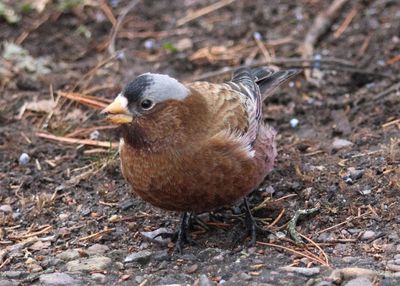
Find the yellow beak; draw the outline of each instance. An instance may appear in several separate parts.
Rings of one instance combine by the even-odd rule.
[[[131,122],[133,118],[129,111],[127,107],[127,102],[126,98],[121,95],[118,95],[113,102],[100,112],[103,113],[108,114],[107,119],[113,123],[116,124],[124,124],[129,123]]]

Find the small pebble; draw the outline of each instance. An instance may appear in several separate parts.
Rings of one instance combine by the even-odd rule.
[[[59,219],[62,221],[66,221],[70,216],[70,215],[65,213],[61,213],[60,215],[59,213]]]
[[[292,128],[296,128],[298,126],[299,122],[300,121],[296,118],[292,118],[290,121],[290,125]]]
[[[313,67],[317,69],[321,68],[320,67],[321,59],[322,59],[322,55],[318,53],[316,54],[315,54],[313,58],[314,60]]]
[[[146,50],[154,50],[156,47],[155,40],[153,39],[149,39],[144,42],[144,46]]]
[[[212,286],[213,284],[208,278],[205,274],[201,274],[199,278],[199,284],[197,285],[202,286]]]
[[[369,279],[365,277],[357,277],[347,282],[344,286],[371,286],[373,285]]]
[[[26,153],[22,153],[19,158],[19,165],[24,165],[28,164],[30,160],[30,156]]]
[[[87,249],[87,254],[92,255],[96,255],[103,254],[109,251],[111,249],[107,246],[102,244],[95,244],[91,246]]]
[[[110,5],[114,8],[115,8],[119,5],[120,1],[121,0],[110,0]]]
[[[0,212],[7,213],[11,213],[12,211],[12,207],[10,205],[4,204],[6,205],[1,205],[0,208]]]
[[[239,274],[239,278],[244,280],[247,281],[251,280],[252,278],[250,275],[244,272],[242,272]]]
[[[363,240],[369,240],[375,237],[376,235],[376,233],[375,232],[370,230],[366,230],[361,236],[360,239]]]
[[[100,132],[98,130],[94,130],[96,131],[91,132],[89,138],[92,140],[98,140],[100,136]]]
[[[92,258],[75,260],[71,261],[66,264],[67,269],[69,272],[82,271],[92,272],[101,270],[105,270],[107,268],[112,264],[112,260],[111,259],[107,257],[103,257],[99,256],[100,257],[94,257]]]
[[[135,282],[137,282],[139,284],[144,281],[144,277],[139,275],[134,278]]]
[[[348,147],[352,146],[353,144],[352,142],[345,139],[337,138],[336,137],[333,141],[332,145],[331,145],[333,150],[339,150]]]
[[[188,274],[191,274],[197,271],[198,269],[198,264],[194,264],[190,266],[189,266],[186,271]]]
[[[393,263],[388,263],[386,267],[387,267],[388,270],[395,272],[400,272],[400,265],[397,265]]]
[[[20,283],[14,280],[7,280],[0,278],[0,286],[17,286],[21,285]]]
[[[170,241],[171,243],[171,237],[162,237],[164,236],[159,234],[166,234],[171,233],[171,230],[169,230],[166,228],[160,228],[153,231],[144,232],[140,232],[141,236],[147,240],[152,242],[156,242],[162,245],[167,245]]]
[[[351,168],[348,168],[347,174],[342,178],[345,182],[349,184],[353,184],[354,182],[362,177],[364,173],[364,170],[358,170],[353,167],[349,167]]]
[[[126,258],[125,257],[124,263],[134,262],[144,265],[149,263],[153,253],[147,250],[142,250],[144,251],[141,251],[129,254]]]
[[[107,278],[104,274],[100,273],[93,273],[91,276],[91,278],[95,281],[99,283],[102,283],[103,284],[107,282]]]
[[[39,280],[42,286],[43,285],[52,285],[52,286],[56,285],[61,286],[73,285],[77,285],[80,283],[76,279],[65,273],[51,273],[49,274],[44,274],[40,275]]]
[[[371,194],[372,190],[370,189],[363,189],[365,190],[361,190],[360,193],[360,194],[364,195],[368,195]]]
[[[261,41],[262,40],[262,36],[260,32],[257,31],[253,33],[254,40],[255,38],[257,41]]]
[[[309,268],[305,267],[293,267],[288,266],[284,267],[279,268],[281,269],[290,272],[294,272],[305,276],[310,277],[320,273],[320,268],[318,267],[313,267]]]
[[[181,52],[187,50],[192,49],[193,45],[193,43],[191,39],[189,38],[184,38],[180,40],[175,44],[175,48],[179,51]]]
[[[117,51],[116,58],[116,59],[121,61],[124,60],[125,60],[126,56],[124,51]]]
[[[56,255],[57,258],[65,261],[69,261],[77,259],[80,257],[80,253],[78,249],[68,249]]]

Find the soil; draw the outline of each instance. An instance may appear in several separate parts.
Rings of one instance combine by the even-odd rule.
[[[12,25],[0,17],[0,39],[3,44],[0,71],[0,180],[0,285],[166,285],[171,284],[194,285],[323,285],[343,284],[365,277],[367,282],[352,285],[400,285],[400,209],[398,203],[400,188],[400,77],[400,4],[396,1],[348,1],[314,48],[315,59],[322,59],[311,63],[315,80],[311,82],[301,75],[266,100],[264,109],[265,121],[277,130],[278,157],[275,168],[267,177],[263,185],[249,197],[254,216],[274,234],[258,235],[256,246],[247,248],[248,240],[236,242],[244,230],[240,204],[200,216],[207,229],[194,224],[191,234],[197,244],[185,246],[183,254],[173,253],[173,243],[161,244],[145,238],[142,233],[163,228],[173,230],[179,221],[179,214],[158,209],[132,195],[120,172],[118,155],[114,149],[59,142],[38,137],[37,131],[60,136],[118,142],[118,134],[112,129],[98,128],[107,124],[97,110],[58,96],[59,91],[91,94],[97,98],[112,99],[127,82],[139,74],[150,71],[168,74],[183,81],[189,81],[228,66],[248,65],[266,59],[253,37],[258,32],[272,59],[300,58],[299,47],[318,14],[327,9],[331,1],[247,1],[237,1],[177,27],[177,21],[213,1],[174,1],[140,1],[124,18],[115,39],[116,56],[110,57],[108,46],[114,20],[124,13],[128,1],[93,2],[83,1],[70,9],[50,1],[43,11],[24,13],[19,22]],[[319,212],[300,217],[296,230],[314,242],[302,245],[293,243],[287,232],[287,224],[297,211],[317,207]],[[4,55],[6,41],[16,43],[28,51],[34,67],[20,66],[23,55],[10,59]],[[220,73],[205,80],[219,82],[229,78],[229,73]],[[302,63],[282,62],[281,68],[297,67]],[[42,59],[50,72],[43,71],[37,59]],[[46,104],[51,99],[57,100],[57,106],[49,108]],[[330,58],[337,59],[328,65],[323,61]],[[23,152],[30,157],[24,163]],[[351,19],[347,27],[342,24]]]

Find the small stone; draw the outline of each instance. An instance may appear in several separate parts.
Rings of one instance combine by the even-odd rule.
[[[19,165],[24,165],[28,164],[30,160],[30,156],[26,153],[22,153],[20,156],[18,162],[19,160]]]
[[[4,271],[2,274],[3,277],[11,279],[17,279],[22,278],[22,277],[27,275],[28,274],[27,272],[19,271]]]
[[[15,286],[22,285],[18,282],[13,280],[4,280],[0,278],[0,286]]]
[[[345,139],[337,138],[336,137],[333,141],[332,145],[332,149],[335,150],[339,150],[344,148],[349,147],[353,145],[353,143]]]
[[[144,281],[144,277],[139,275],[134,278],[135,282],[137,282],[139,284]]]
[[[110,266],[112,262],[110,258],[102,256],[98,256],[100,257],[94,257],[86,259],[75,260],[71,261],[66,264],[67,269],[72,272],[77,271],[93,271],[104,270]]]
[[[156,48],[156,44],[154,39],[148,39],[144,42],[144,46],[146,50],[154,50]]]
[[[315,286],[332,286],[335,284],[331,283],[333,282],[327,281],[323,280],[325,281],[321,281],[316,284],[313,285]]]
[[[188,274],[191,274],[197,271],[198,269],[198,264],[194,264],[190,266],[189,266],[186,271]]]
[[[356,235],[361,232],[361,229],[355,228],[348,228],[347,230],[350,234],[355,235]]]
[[[290,121],[290,125],[292,128],[296,128],[298,126],[299,122],[300,121],[296,118],[292,118]]]
[[[126,258],[125,257],[124,263],[134,262],[144,265],[149,263],[153,253],[147,250],[142,250],[144,251],[141,251],[129,254]]]
[[[386,267],[387,267],[388,270],[395,272],[400,272],[400,265],[397,265],[393,263],[388,263]]]
[[[32,264],[36,263],[36,260],[31,257],[28,257],[30,258],[26,258],[28,259],[24,262],[29,265],[30,264]]]
[[[251,276],[244,272],[242,272],[239,274],[239,278],[244,280],[247,281],[251,280],[252,278]]]
[[[218,255],[213,257],[212,260],[219,262],[225,261],[224,260],[224,256],[222,253]]]
[[[363,195],[368,195],[372,193],[372,190],[367,188],[367,189],[362,190],[359,192]]]
[[[126,200],[121,201],[118,205],[119,208],[124,211],[127,210],[135,205],[133,200],[128,199]]]
[[[93,273],[91,276],[91,278],[95,281],[99,283],[102,283],[103,284],[107,282],[107,278],[106,275],[105,275],[101,273]]]
[[[309,268],[305,267],[295,267],[285,266],[287,267],[283,267],[279,268],[285,271],[292,272],[293,272],[309,277],[313,276],[320,273],[320,268],[318,267],[313,267]]]
[[[31,273],[35,273],[43,271],[43,270],[42,266],[41,266],[37,264],[30,264],[28,268],[28,269]]]
[[[199,286],[212,286],[213,284],[205,274],[201,274],[199,278]]]
[[[161,234],[168,234],[172,232],[166,228],[160,228],[153,231],[144,232],[140,232],[141,236],[147,240],[149,241],[158,243],[162,245],[167,245],[170,241],[171,243],[171,238],[169,237],[164,238]]]
[[[39,280],[43,285],[57,286],[70,285],[78,285],[78,281],[76,279],[65,273],[52,273],[50,274],[44,274],[40,275]]]
[[[61,221],[65,221],[69,219],[70,215],[65,213],[61,213],[60,215],[59,213],[59,218]]]
[[[4,204],[6,205],[1,205],[0,208],[0,212],[7,213],[12,213],[12,207],[10,205]]]
[[[334,233],[330,232],[323,232],[325,233],[321,233],[318,237],[318,241],[325,242],[334,241],[336,239],[336,235]]]
[[[110,250],[108,246],[100,244],[95,244],[91,246],[86,250],[87,254],[92,255],[98,255],[103,254],[109,251]]]
[[[349,169],[348,167],[347,173],[343,178],[344,181],[349,184],[353,184],[354,182],[355,181],[359,179],[363,176],[364,172],[364,170],[360,170],[353,168],[355,167],[350,167]]]
[[[359,260],[357,257],[349,256],[345,256],[347,257],[343,257],[342,260],[345,263],[351,264],[354,263]]]
[[[94,131],[90,133],[89,138],[92,140],[98,140],[100,136],[100,132],[98,130],[94,130]]]
[[[398,241],[399,239],[399,235],[396,233],[392,233],[387,236],[389,240],[393,241],[394,242]]]
[[[255,40],[260,41],[262,40],[262,36],[260,32],[257,31],[253,33],[253,36]]]
[[[344,286],[371,286],[373,285],[369,279],[365,277],[357,277],[347,282]]]
[[[57,258],[65,261],[69,261],[74,260],[80,258],[80,253],[78,249],[68,249],[70,250],[66,250],[56,255]]]
[[[361,236],[360,239],[363,240],[368,240],[373,239],[376,235],[376,233],[375,232],[370,230],[366,230]]]
[[[120,220],[120,216],[115,214],[111,216],[108,220],[108,221],[114,223],[112,222],[116,222]]]
[[[191,39],[189,38],[184,38],[180,40],[175,44],[175,48],[180,52],[191,49],[193,47],[193,43]]]

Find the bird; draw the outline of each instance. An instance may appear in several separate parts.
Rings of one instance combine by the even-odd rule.
[[[121,137],[119,147],[122,174],[134,193],[153,206],[170,211],[177,211],[182,213],[176,236],[176,248],[180,253],[184,244],[191,241],[187,233],[190,214],[215,210],[220,207],[233,204],[243,199],[246,210],[246,219],[249,223],[248,232],[252,237],[250,242],[255,243],[256,224],[248,206],[247,195],[258,187],[273,168],[277,154],[275,141],[276,131],[262,121],[262,109],[264,100],[280,86],[300,72],[294,69],[282,70],[266,67],[258,68],[237,68],[230,81],[219,83],[200,81],[183,83],[165,74],[145,73],[138,76],[130,82],[102,112],[111,123],[119,125]]]

